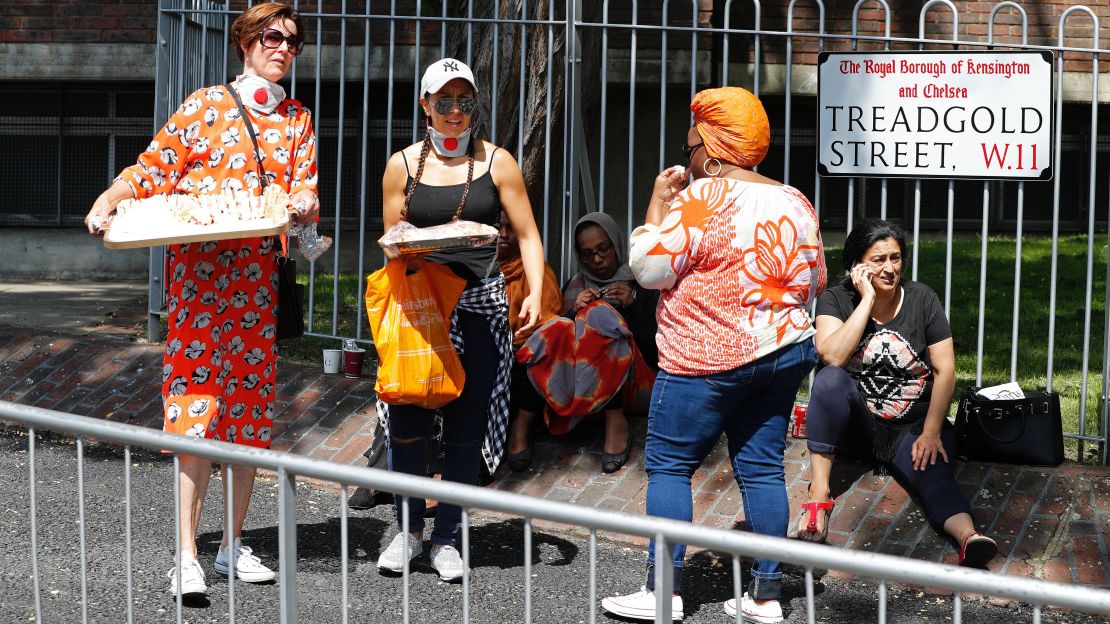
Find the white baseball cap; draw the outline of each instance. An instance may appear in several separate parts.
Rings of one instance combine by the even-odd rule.
[[[472,70],[464,63],[452,58],[443,58],[428,66],[421,80],[420,90],[421,96],[438,92],[445,84],[454,79],[462,79],[468,82],[477,93],[477,88]]]

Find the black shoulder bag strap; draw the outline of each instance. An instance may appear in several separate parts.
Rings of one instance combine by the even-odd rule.
[[[260,181],[260,185],[264,188],[268,185],[268,179],[265,174],[259,154],[259,146],[256,134],[247,112],[237,92],[230,81],[226,86],[237,106],[252,143],[254,150],[254,159],[256,163]]]
[[[300,337],[305,329],[303,315],[304,286],[296,282],[296,262],[289,255],[280,235],[276,237],[282,253],[275,259],[278,266],[279,289],[277,340]],[[260,158],[257,137],[247,112],[237,92],[229,81],[226,86],[238,108],[243,122],[251,139],[260,184],[263,189],[269,184]]]
[[[265,189],[268,184],[268,180],[259,155],[259,145],[253,125],[250,120],[247,111],[242,102],[236,90],[230,81],[226,86],[239,110],[241,118],[245,126],[252,143],[253,149],[253,154],[258,173],[260,186]],[[278,236],[279,245],[282,245],[282,255],[288,255],[281,241],[281,237]]]

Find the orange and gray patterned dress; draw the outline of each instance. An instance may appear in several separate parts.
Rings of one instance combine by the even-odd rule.
[[[163,370],[164,429],[267,449],[272,438],[276,373],[277,244],[272,236],[174,245],[167,248],[167,294],[168,330]],[[234,100],[225,86],[215,86],[193,92],[155,137],[136,164],[124,170],[118,178],[130,185],[138,199],[162,193],[209,194],[228,190],[261,191],[250,138]],[[277,184],[291,195],[304,190],[316,190],[315,138],[309,112],[296,100],[284,99],[268,114],[247,108],[250,119],[256,128],[264,171],[270,183]]]
[[[738,368],[783,347],[807,339],[815,333],[805,306],[824,290],[827,277],[817,217],[809,201],[795,188],[723,178],[699,179],[676,196],[661,225],[641,225],[631,235],[630,267],[642,287],[662,290],[657,310],[659,367],[671,375],[702,376]]]

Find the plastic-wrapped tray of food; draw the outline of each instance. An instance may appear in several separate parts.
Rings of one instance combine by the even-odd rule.
[[[261,196],[242,191],[225,191],[221,193],[197,196],[181,194],[157,195],[141,200],[125,200],[119,203],[115,212],[101,227],[104,232],[104,246],[111,249],[121,249],[179,244],[193,242],[257,237],[281,234],[289,228],[289,198],[286,192],[275,185],[268,185]]]
[[[422,228],[417,227],[406,221],[400,222],[394,226],[378,241],[388,257],[392,258],[400,255],[419,254],[437,251],[481,246],[496,243],[499,230],[489,225],[471,221],[459,220],[444,224]]]

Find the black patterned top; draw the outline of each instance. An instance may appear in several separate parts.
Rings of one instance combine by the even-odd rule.
[[[854,380],[874,417],[890,424],[906,424],[924,419],[927,413],[932,390],[933,372],[927,347],[951,337],[952,333],[939,298],[927,285],[904,279],[902,286],[904,299],[895,317],[885,324],[869,320],[855,350],[844,368]],[[840,283],[824,292],[816,303],[816,315],[828,315],[846,322],[862,298],[852,285]]]

